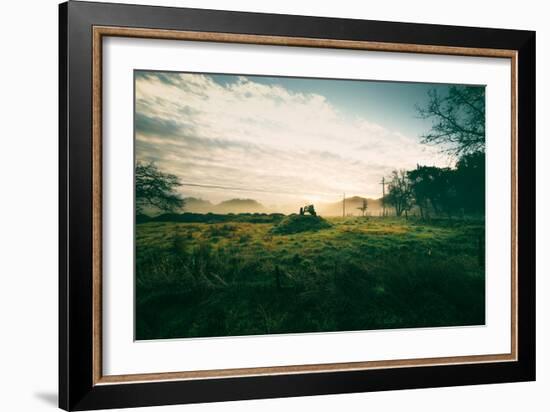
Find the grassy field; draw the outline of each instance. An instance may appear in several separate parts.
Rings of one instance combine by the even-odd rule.
[[[236,219],[219,223],[152,221],[136,225],[136,339],[243,335],[469,325],[483,324],[485,317],[485,282],[482,244],[483,220],[438,220],[426,221],[396,218],[330,218],[311,229],[282,230],[285,220],[278,216],[271,222],[267,219]]]

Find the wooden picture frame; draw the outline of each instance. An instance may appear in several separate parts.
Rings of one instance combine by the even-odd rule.
[[[523,31],[279,15],[81,2],[60,4],[60,68],[59,72],[60,104],[59,185],[60,189],[59,306],[59,406],[66,410],[81,410],[327,394],[535,380],[535,32]],[[509,121],[512,134],[511,179],[512,187],[510,224],[512,228],[511,256],[511,353],[498,354],[301,365],[116,375],[104,375],[102,367],[102,183],[106,177],[102,173],[102,42],[105,37],[138,38],[393,52],[511,59],[512,91]]]

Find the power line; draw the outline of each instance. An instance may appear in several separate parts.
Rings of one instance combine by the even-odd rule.
[[[205,184],[186,182],[182,182],[181,186],[197,187],[204,188],[224,190],[228,190],[246,192],[255,192],[275,194],[298,195],[304,195],[302,196],[311,195],[334,196],[334,193],[324,192],[296,192],[278,191],[265,189],[255,188],[247,188],[231,186],[226,186],[210,184]]]

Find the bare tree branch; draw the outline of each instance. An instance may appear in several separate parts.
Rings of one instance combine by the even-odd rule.
[[[434,88],[428,92],[429,102],[425,107],[416,107],[420,118],[432,120],[431,131],[421,136],[422,143],[447,146],[443,151],[459,156],[485,150],[485,91],[483,87],[477,86],[452,86],[446,96],[441,96]]]

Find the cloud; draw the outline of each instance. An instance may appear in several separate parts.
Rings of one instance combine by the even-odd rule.
[[[150,117],[141,112],[137,112],[135,116],[135,123],[136,133],[146,135],[171,136],[175,136],[184,135],[187,128],[191,132],[192,127],[172,119],[165,119],[157,117]]]
[[[368,121],[368,116],[354,116],[333,105],[327,97],[320,94],[296,92],[275,84],[265,84],[243,76],[223,84],[215,81],[212,77],[199,74],[137,72],[136,77],[136,153],[138,160],[155,161],[164,169],[176,174],[185,182],[208,185],[224,185],[258,190],[257,199],[271,204],[284,201],[284,197],[290,194],[310,199],[333,200],[340,197],[343,191],[352,195],[379,196],[379,180],[396,168],[411,168],[418,164],[435,164],[443,161],[436,149],[420,145],[416,136],[406,136]],[[213,201],[231,197],[230,194],[204,189],[200,195]],[[183,186],[183,191],[192,190]]]

